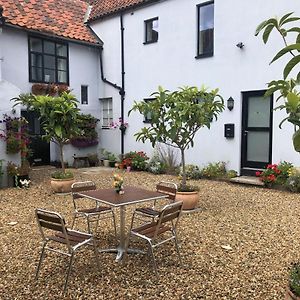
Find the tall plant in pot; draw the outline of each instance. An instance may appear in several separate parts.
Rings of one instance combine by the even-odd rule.
[[[179,149],[181,154],[182,174],[181,184],[179,188],[178,198],[182,200],[181,196],[186,193],[189,197],[191,192],[193,199],[184,204],[184,209],[191,209],[195,207],[198,201],[198,194],[194,189],[187,185],[186,167],[185,156],[185,151],[190,147],[194,147],[194,138],[197,132],[203,127],[210,128],[212,120],[217,118],[218,114],[222,112],[224,108],[223,99],[218,93],[218,89],[209,91],[205,86],[200,89],[196,87],[183,87],[173,92],[164,89],[160,86],[158,91],[151,95],[156,100],[150,101],[135,102],[133,108],[129,111],[129,115],[133,111],[137,111],[143,115],[151,115],[151,126],[143,128],[135,134],[137,141],[145,142],[150,141],[153,147],[158,143],[162,143]]]
[[[33,110],[39,113],[43,128],[45,132],[44,138],[48,141],[52,141],[58,145],[61,165],[61,171],[54,174],[52,179],[51,184],[55,192],[69,192],[71,185],[74,181],[74,175],[70,172],[66,172],[64,161],[64,157],[63,148],[65,144],[69,142],[70,138],[79,134],[80,115],[75,96],[67,92],[63,92],[60,96],[56,97],[45,95],[22,94],[18,97],[13,99],[17,105],[20,104],[26,106],[28,110]]]

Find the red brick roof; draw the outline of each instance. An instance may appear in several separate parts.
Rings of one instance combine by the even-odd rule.
[[[53,34],[61,37],[73,39],[90,43],[96,43],[98,42],[95,36],[89,28],[84,24],[84,20],[89,4],[84,1],[78,0],[23,0],[25,1],[17,0],[0,0],[0,6],[4,8],[3,15],[6,19],[6,23],[45,33]]]
[[[90,16],[90,20],[91,20],[103,17],[117,12],[122,10],[127,9],[151,2],[153,2],[156,0],[84,0],[89,3],[93,6],[93,8]]]

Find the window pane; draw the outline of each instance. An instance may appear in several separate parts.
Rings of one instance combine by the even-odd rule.
[[[51,69],[44,69],[44,81],[47,82],[56,82],[55,74],[55,70]]]
[[[88,86],[81,86],[81,103],[84,104],[88,104]]]
[[[44,53],[53,54],[54,56],[55,52],[55,43],[47,41],[44,41]]]
[[[40,39],[34,38],[30,38],[30,50],[33,51],[38,52],[42,52],[42,40]]]
[[[42,74],[42,68],[32,67],[31,70],[31,76],[33,81],[43,81]]]
[[[42,55],[40,54],[31,54],[31,66],[40,67],[41,69],[42,65]]]
[[[249,132],[247,135],[247,161],[266,162],[270,161],[269,160],[269,132]]]
[[[154,20],[145,22],[146,30],[146,34],[145,41],[148,42],[154,42],[158,41],[158,19]]]
[[[214,31],[214,3],[203,6],[199,6],[199,30],[198,37],[199,41],[198,50],[198,55],[209,53],[213,53]]]
[[[47,68],[55,69],[55,56],[44,55],[44,67]]]
[[[249,97],[248,106],[248,127],[269,127],[270,119],[270,98],[265,98],[261,96],[262,97]]]
[[[67,83],[67,72],[65,71],[58,71],[58,82],[61,83]]]
[[[67,56],[67,46],[65,45],[60,44],[56,44],[57,55],[60,56],[68,57]]]
[[[58,58],[57,61],[57,69],[59,70],[66,71],[67,69],[67,61],[66,59]]]

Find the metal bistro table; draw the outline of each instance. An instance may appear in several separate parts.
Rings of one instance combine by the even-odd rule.
[[[121,261],[126,249],[126,235],[125,228],[126,210],[126,206],[139,203],[168,198],[168,195],[163,194],[158,192],[146,190],[145,189],[128,186],[124,190],[124,194],[120,194],[116,193],[115,189],[99,189],[90,191],[86,191],[78,193],[80,195],[87,198],[95,200],[113,207],[120,207],[120,240],[119,244],[117,248],[105,249],[100,251],[107,252],[117,252],[116,261]],[[139,251],[131,249],[127,249],[129,253],[135,252],[138,253]]]

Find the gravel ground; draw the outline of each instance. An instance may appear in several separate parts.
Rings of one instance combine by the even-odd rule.
[[[300,231],[299,215],[300,211],[299,195],[286,192],[213,181],[200,180],[195,182],[200,188],[199,212],[182,216],[179,228],[180,245],[184,266],[179,266],[172,245],[158,249],[156,255],[159,268],[160,278],[157,282],[146,257],[142,255],[130,255],[123,264],[115,263],[113,254],[100,254],[101,269],[97,270],[92,250],[87,249],[77,254],[71,275],[66,299],[224,299],[249,299],[254,300],[283,299],[287,282],[288,268],[292,262],[299,261]],[[47,254],[37,283],[34,279],[41,244],[41,240],[34,216],[34,209],[40,207],[61,212],[70,224],[73,209],[70,195],[59,196],[52,193],[49,184],[49,170],[42,169],[31,172],[33,183],[29,190],[13,189],[0,189],[0,205],[1,209],[0,222],[0,299],[62,299],[61,295],[67,263],[66,259],[53,253]],[[171,176],[159,176],[141,172],[124,173],[125,184],[153,189],[159,180],[178,180]],[[99,187],[111,187],[112,171],[102,171],[87,175],[76,169],[76,180],[93,179]],[[100,240],[100,248],[115,244],[110,223],[102,222],[97,234]],[[84,230],[84,223],[78,223],[78,229]]]

